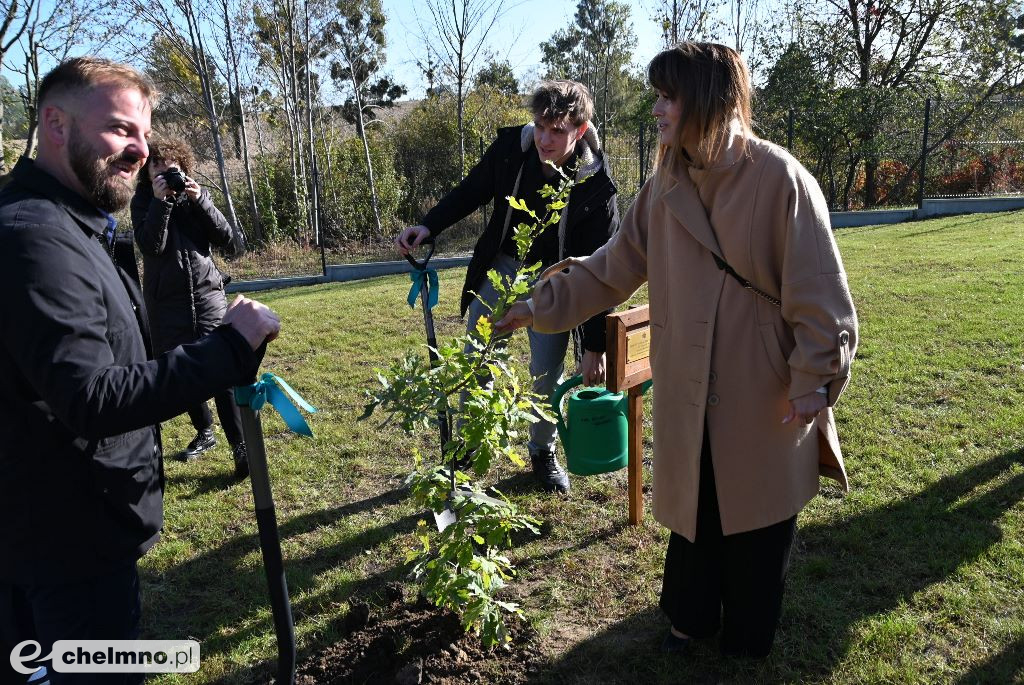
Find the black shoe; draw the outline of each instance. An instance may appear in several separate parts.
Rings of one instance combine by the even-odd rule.
[[[540,450],[530,454],[533,472],[546,492],[568,493],[570,489],[568,476],[560,466],[553,450]]]
[[[666,635],[660,646],[659,651],[665,654],[679,654],[688,651],[693,640],[687,636],[686,638],[675,636],[670,629]]]
[[[216,445],[216,439],[212,429],[204,429],[199,431],[195,437],[188,445],[184,453],[184,461],[190,461],[196,459],[204,452],[210,449]]]
[[[244,442],[232,446],[232,450],[234,463],[234,476],[239,479],[243,479],[249,476],[249,469],[246,446]]]

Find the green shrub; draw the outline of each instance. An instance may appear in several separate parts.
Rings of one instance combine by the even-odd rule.
[[[356,136],[350,136],[340,141],[334,148],[330,174],[322,175],[322,196],[323,206],[321,216],[328,245],[351,241],[383,237],[378,235],[367,173],[365,152],[362,140]],[[382,229],[385,235],[389,235],[397,224],[396,218],[401,197],[402,180],[394,166],[395,153],[393,141],[382,131],[368,131],[368,138]]]
[[[428,210],[460,181],[464,174],[460,166],[456,100],[451,94],[429,97],[402,119],[395,133],[396,169],[406,182],[398,214],[405,224],[416,224]],[[480,139],[486,148],[493,140],[499,127],[525,124],[533,118],[523,106],[518,96],[510,96],[484,86],[470,94],[466,103],[466,135],[465,140],[466,172],[480,159]]]

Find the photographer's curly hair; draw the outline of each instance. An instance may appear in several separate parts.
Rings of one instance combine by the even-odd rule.
[[[184,174],[192,177],[196,164],[196,158],[192,148],[184,139],[173,137],[160,137],[149,142],[149,156],[145,165],[139,175],[139,185],[150,185],[149,170],[150,165],[162,162],[175,162]]]

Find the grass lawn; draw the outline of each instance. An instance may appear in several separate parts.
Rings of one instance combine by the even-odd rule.
[[[860,318],[862,339],[851,384],[836,412],[853,490],[844,497],[829,483],[801,515],[780,631],[773,656],[764,662],[722,660],[712,642],[683,657],[661,657],[654,650],[667,625],[656,607],[667,532],[648,516],[641,527],[626,526],[625,472],[574,480],[569,499],[542,496],[516,468],[504,464],[492,478],[523,507],[546,520],[542,535],[513,552],[522,573],[508,595],[522,604],[549,661],[534,680],[555,683],[1022,683],[1024,674],[1024,212],[939,219],[893,226],[844,229],[837,233]],[[264,424],[301,658],[339,640],[350,600],[371,601],[388,582],[407,582],[404,556],[421,513],[406,501],[402,488],[413,444],[434,454],[434,436],[413,440],[376,421],[356,422],[373,371],[424,339],[421,311],[406,307],[407,278],[390,278],[279,291],[259,296],[282,315],[285,333],[271,348],[264,368],[279,373],[321,411],[310,420],[317,437],[309,441],[287,433],[277,415],[265,411]],[[156,679],[159,683],[266,682],[275,664],[276,650],[248,482],[234,483],[226,441],[199,461],[185,465],[173,459],[192,436],[185,416],[164,427],[167,470],[165,537],[142,561],[145,638],[193,638],[203,642],[200,674]],[[456,309],[462,271],[441,272],[441,303],[435,311],[440,339],[461,331]],[[521,357],[526,349],[521,333],[515,343]]]

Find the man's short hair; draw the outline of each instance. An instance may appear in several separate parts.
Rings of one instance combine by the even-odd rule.
[[[534,116],[544,120],[556,121],[566,118],[577,128],[592,119],[594,109],[591,94],[584,84],[571,80],[547,80],[541,82],[534,91],[530,100],[529,107]]]
[[[81,93],[100,86],[112,85],[127,89],[132,88],[139,90],[150,102],[151,107],[155,107],[159,98],[159,93],[153,81],[146,75],[129,66],[106,59],[92,56],[83,56],[64,61],[45,76],[40,85],[37,99],[40,109],[48,98]]]

